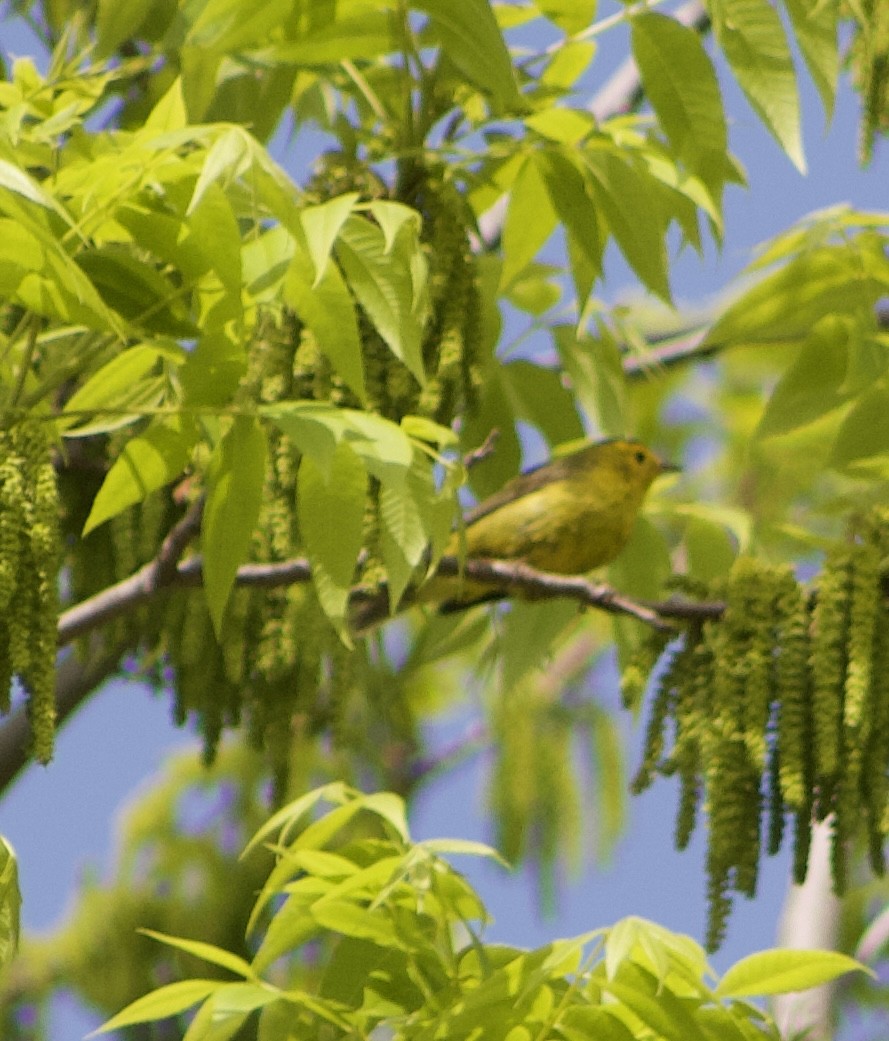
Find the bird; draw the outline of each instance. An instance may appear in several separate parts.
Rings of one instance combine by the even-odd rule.
[[[500,490],[469,511],[445,548],[444,555],[469,560],[493,560],[519,563],[539,571],[563,575],[580,575],[613,561],[627,544],[647,491],[658,476],[680,468],[663,460],[638,440],[617,438],[591,443],[552,458],[508,481]],[[507,595],[504,588],[455,575],[436,574],[417,590],[409,590],[402,604],[435,603],[447,613]],[[360,634],[379,620],[380,609],[370,601],[356,606],[352,630]]]

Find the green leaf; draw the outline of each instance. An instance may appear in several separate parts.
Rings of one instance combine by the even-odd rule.
[[[536,426],[552,446],[584,437],[584,428],[578,413],[573,395],[564,384],[561,372],[555,368],[544,367],[527,361],[517,361],[501,366],[501,375],[505,393],[517,418],[522,419]]]
[[[590,26],[595,16],[598,0],[536,0],[536,6],[540,12],[557,26],[567,35],[575,35]]]
[[[627,429],[626,406],[626,382],[620,354],[613,336],[604,327],[600,337],[586,336],[578,337],[573,326],[555,325],[551,330],[562,367],[571,380],[571,387],[587,415],[596,420],[599,429],[607,436],[623,436]]]
[[[422,223],[422,219],[419,213],[410,207],[398,202],[389,200],[373,200],[367,204],[367,209],[371,213],[383,232],[386,252],[390,251],[398,236],[405,224],[413,224],[414,234],[419,235]]]
[[[242,234],[228,197],[217,185],[208,185],[197,205],[192,208],[187,218],[187,225],[193,232],[191,238],[214,270],[229,293],[240,295],[243,281],[242,260]]]
[[[366,61],[392,52],[399,44],[399,38],[393,28],[394,20],[386,5],[367,0],[362,4],[353,2],[349,5],[338,4],[335,9],[337,17],[325,23],[314,19],[310,30],[298,39],[275,43],[269,51],[275,60],[303,65],[339,65],[343,60],[354,59]],[[346,7],[346,14],[339,11],[341,7]]]
[[[123,351],[100,368],[73,394],[64,406],[62,428],[67,436],[87,436],[99,432],[111,430],[140,419],[139,406],[146,405],[146,398],[154,398],[158,388],[158,380],[144,380],[166,353],[150,344],[139,344]],[[115,415],[100,418],[97,423],[94,415],[110,409]],[[134,408],[131,414],[119,414],[129,408]]]
[[[543,86],[564,93],[573,88],[587,70],[594,59],[597,49],[594,42],[583,40],[576,40],[563,44],[552,56],[537,81]]]
[[[245,857],[274,833],[280,830],[282,842],[291,829],[299,825],[303,817],[319,803],[325,801],[340,805],[355,798],[355,791],[340,781],[335,781],[312,790],[289,803],[273,814],[251,838],[241,855],[241,860]]]
[[[573,1005],[566,1008],[560,1019],[560,1031],[564,1032],[569,1041],[588,1041],[593,1038],[597,1041],[636,1041],[637,1035],[615,1015],[613,1006],[598,1007],[594,1006]]]
[[[389,587],[390,607],[393,613],[427,547],[428,539],[418,503],[412,493],[415,482],[406,482],[400,487],[387,484],[381,488],[379,501],[380,517],[382,523],[381,546]]]
[[[99,0],[96,24],[98,39],[96,57],[102,59],[111,56],[122,42],[136,38],[140,28],[154,5],[152,0],[136,0],[123,4],[119,3],[114,0]]]
[[[301,885],[299,893],[291,892],[275,912],[265,931],[260,945],[253,959],[254,968],[259,973],[264,973],[268,967],[284,955],[292,956],[304,944],[317,937],[322,928],[310,914],[310,908],[317,895]],[[256,907],[263,907],[279,890],[265,887]]]
[[[25,171],[5,159],[0,158],[0,187],[13,192],[44,208],[53,210],[61,215],[65,213],[56,201],[41,188],[38,182],[32,179]]]
[[[13,296],[27,273],[31,271],[42,271],[46,263],[45,251],[39,239],[17,221],[7,218],[0,218],[0,291],[5,296]]]
[[[324,474],[328,473],[337,444],[344,439],[363,460],[369,472],[382,481],[398,484],[404,481],[413,459],[413,447],[410,440],[399,426],[379,416],[355,410],[339,408],[320,402],[297,401],[276,403],[260,407],[260,412],[274,423],[293,440],[302,452],[310,456]]]
[[[410,437],[416,440],[436,445],[442,448],[457,448],[459,440],[455,432],[449,428],[441,425],[424,416],[407,415],[401,418],[400,427]]]
[[[799,101],[792,57],[780,17],[768,0],[723,0],[708,4],[716,38],[751,105],[800,172],[805,173],[806,167],[801,138]]]
[[[185,41],[189,44],[224,51],[231,51],[255,45],[267,45],[269,33],[283,25],[294,12],[288,0],[267,0],[260,6],[245,5],[237,0],[210,0],[190,11],[191,24]]]
[[[313,282],[312,263],[306,254],[297,251],[289,265],[283,287],[284,298],[314,335],[320,351],[326,355],[339,374],[363,402],[366,396],[362,349],[353,299],[335,264],[328,264],[319,281]]]
[[[804,990],[823,984],[852,971],[865,972],[875,978],[875,974],[866,966],[850,957],[835,951],[788,949],[773,949],[753,954],[734,964],[723,976],[715,991],[719,997],[739,997],[775,994]]]
[[[525,124],[542,136],[556,143],[573,146],[595,131],[597,124],[594,116],[589,112],[559,105],[533,113],[524,120]]]
[[[247,979],[252,979],[255,974],[249,963],[237,955],[227,950],[205,942],[185,939],[142,927],[139,931],[155,940],[185,952],[210,963],[219,966]]]
[[[129,441],[111,467],[96,497],[84,527],[84,535],[105,521],[144,499],[154,491],[169,483],[183,472],[198,438],[198,432],[193,422],[180,416],[154,420],[145,433]]]
[[[715,70],[697,32],[670,17],[654,13],[642,13],[631,20],[633,53],[641,74],[646,94],[675,152],[692,172],[699,173],[712,167],[716,155],[718,163],[724,157],[727,146],[727,131],[721,96]]]
[[[557,222],[556,210],[552,204],[542,169],[535,154],[526,157],[512,185],[503,230],[503,264],[500,276],[501,290],[509,286],[534,258],[555,230]]]
[[[238,1032],[250,1013],[238,1012],[218,1012],[214,1005],[215,993],[199,1008],[183,1036],[182,1041],[230,1041]]]
[[[0,835],[0,969],[8,966],[15,956],[19,945],[21,896],[18,878],[18,865],[14,850],[9,842]]]
[[[457,839],[430,839],[417,842],[415,848],[425,850],[437,856],[451,856],[464,855],[485,858],[496,862],[508,870],[510,866],[497,850],[487,844],[471,840]]]
[[[708,332],[705,343],[731,345],[795,342],[805,342],[815,324],[828,315],[848,316],[871,322],[874,303],[886,292],[880,281],[872,277],[860,262],[857,250],[824,247],[806,251],[756,283],[731,304]]]
[[[283,226],[277,225],[243,244],[241,255],[244,273],[244,284],[247,292],[255,302],[277,302],[280,285],[288,271],[296,250],[294,238]]]
[[[756,433],[761,438],[783,434],[813,422],[844,404],[850,396],[844,387],[849,359],[849,324],[840,317],[826,316],[812,329],[807,342],[795,361],[779,380],[768,401]]]
[[[646,287],[669,303],[670,297],[664,236],[666,228],[658,203],[659,192],[653,189],[657,183],[652,177],[621,154],[593,146],[584,151],[584,160],[592,175],[595,194],[620,249],[630,265]]]
[[[880,384],[859,398],[842,423],[833,446],[829,466],[839,470],[866,467],[870,459],[889,454],[889,390],[884,384]]]
[[[209,610],[217,636],[221,634],[223,618],[238,568],[247,558],[252,535],[259,515],[264,487],[267,445],[265,432],[259,422],[251,417],[239,416],[217,447],[208,469],[208,490],[202,525],[202,538],[204,585]]]
[[[349,901],[325,901],[314,904],[311,910],[312,916],[319,925],[339,934],[370,940],[382,946],[398,948],[402,947],[403,941],[391,920],[377,909],[367,910]]]
[[[708,1041],[701,1027],[691,1013],[687,1004],[665,986],[659,985],[655,977],[631,962],[624,961],[613,978],[601,981],[603,988],[628,1007],[657,1036],[667,1041]]]
[[[308,455],[302,458],[298,474],[297,499],[299,526],[312,566],[313,579],[322,608],[337,628],[343,632],[350,589],[354,581],[357,559],[362,546],[367,485],[367,473],[361,460],[347,443],[341,441],[332,455],[326,474]]]
[[[392,249],[387,251],[385,238],[381,229],[365,218],[353,215],[345,221],[336,245],[336,255],[344,270],[351,289],[389,347],[422,385],[426,382],[421,352],[423,328],[423,302],[417,298],[412,259],[419,254],[419,243],[407,244],[402,250]],[[399,242],[405,241],[399,234]]]
[[[244,344],[239,337],[237,328],[228,328],[209,330],[189,353],[178,374],[179,382],[184,394],[184,403],[187,407],[225,410],[230,403],[247,369],[247,361]]]
[[[231,127],[218,135],[208,150],[195,185],[186,213],[188,215],[199,206],[210,185],[218,184],[223,188],[247,171],[250,166],[251,147],[246,132],[239,127]]]
[[[187,126],[189,121],[183,93],[183,81],[181,76],[176,78],[152,109],[145,121],[144,125],[145,129],[161,134],[168,132],[181,130]],[[107,6],[121,7],[112,3]]]
[[[591,291],[594,281],[600,276],[605,240],[607,233],[596,206],[588,181],[574,156],[564,150],[551,149],[542,153],[539,160],[550,200],[566,232],[569,258],[577,299],[578,312],[582,311]]]
[[[225,984],[219,980],[192,979],[173,983],[162,987],[136,1000],[89,1035],[89,1037],[136,1024],[154,1021],[177,1015],[204,999]]]
[[[499,106],[510,109],[522,107],[524,102],[518,88],[511,57],[504,41],[488,0],[412,0],[411,6],[426,12],[446,54],[467,79],[494,97]]]
[[[694,580],[710,583],[727,575],[737,554],[737,549],[724,526],[706,519],[690,517],[682,537],[688,561],[687,568],[688,575]]]
[[[307,246],[315,271],[312,289],[316,288],[323,278],[334,243],[346,219],[352,212],[359,197],[359,193],[351,192],[331,199],[319,205],[308,207],[302,211],[301,220],[305,234]]]
[[[123,248],[107,246],[76,254],[76,262],[90,279],[105,303],[128,321],[151,332],[176,337],[190,337],[198,335],[199,331],[182,299],[182,293],[153,266],[137,258]]]
[[[813,81],[820,95],[827,117],[833,114],[840,63],[838,43],[838,0],[826,0],[814,3],[810,0],[783,0],[788,11],[799,47]]]

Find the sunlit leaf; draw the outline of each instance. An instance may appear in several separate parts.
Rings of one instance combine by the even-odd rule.
[[[803,990],[823,984],[850,972],[859,971],[875,976],[871,970],[851,957],[835,951],[795,949],[775,949],[755,953],[734,964],[723,976],[715,990],[719,997],[740,997],[784,993]]]
[[[266,435],[258,421],[249,417],[237,417],[231,428],[219,444],[208,468],[208,490],[202,525],[204,584],[209,610],[217,635],[221,632],[223,618],[238,568],[246,559],[261,505],[265,482],[266,448]]]
[[[143,434],[128,441],[121,453],[112,465],[97,495],[84,527],[84,535],[128,507],[144,500],[148,495],[172,481],[181,474],[198,439],[198,432],[193,423],[177,416],[154,421]]]

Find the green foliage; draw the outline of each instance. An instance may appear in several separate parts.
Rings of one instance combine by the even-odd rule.
[[[0,966],[6,966],[14,959],[19,945],[21,895],[18,882],[18,866],[14,851],[8,842],[0,836]]]
[[[865,101],[864,152],[886,123],[885,4],[798,0],[708,0],[714,57],[694,29],[642,4],[599,19],[593,1],[489,5],[486,0],[134,3],[16,2],[51,51],[45,68],[18,58],[0,88],[0,596],[12,609],[0,632],[0,688],[17,671],[32,690],[36,755],[50,756],[56,587],[68,609],[133,576],[203,504],[202,523],[180,571],[201,588],[173,590],[102,624],[80,651],[134,652],[145,674],[170,694],[178,723],[195,718],[211,763],[225,728],[241,727],[264,754],[279,802],[324,762],[323,775],[409,794],[442,765],[427,750],[424,723],[467,689],[478,695],[477,743],[495,746],[491,786],[502,847],[537,864],[545,896],[562,857],[583,855],[581,801],[591,794],[600,847],[609,847],[624,813],[622,759],[614,719],[599,701],[608,649],[616,643],[633,709],[664,640],[647,643],[636,624],[546,601],[462,618],[410,617],[398,634],[353,641],[347,626],[352,597],[385,581],[392,606],[433,570],[450,534],[462,484],[485,496],[518,471],[528,443],[553,448],[587,433],[638,436],[672,459],[694,458],[678,484],[661,486],[609,577],[622,595],[658,600],[676,568],[690,591],[778,561],[808,564],[845,529],[849,502],[885,502],[889,472],[889,340],[877,314],[889,286],[887,216],[834,208],[811,216],[766,244],[741,287],[704,317],[691,347],[681,319],[647,303],[609,307],[598,297],[607,250],[617,247],[649,295],[669,303],[674,250],[722,243],[724,190],[745,182],[715,70],[725,61],[758,115],[797,168],[804,168],[793,45],[830,113],[839,77],[838,23],[847,5],[857,28],[850,60]],[[752,891],[758,866],[760,803],[772,799],[771,848],[780,845],[784,806],[795,816],[797,875],[805,871],[811,812],[838,814],[838,851],[860,815],[879,871],[886,831],[887,623],[867,539],[825,575],[848,593],[810,606],[794,582],[771,590],[783,626],[777,662],[768,663],[764,600],[733,586],[730,617],[694,628],[653,698],[649,769],[663,753],[659,727],[669,716],[677,730],[668,765],[682,780],[676,838],[684,845],[697,816],[702,758],[711,832],[711,890],[718,920],[731,884]],[[445,866],[424,852],[420,874],[439,885],[431,915],[410,903],[422,887],[393,883],[386,917],[368,913],[379,864],[416,855],[392,822],[377,846],[356,841],[337,869],[315,849],[295,884],[343,884],[335,870],[368,871],[373,884],[300,919],[343,952],[320,989],[284,997],[249,978],[227,990],[198,982],[174,990],[179,1010],[206,998],[195,1035],[217,1017],[233,1029],[259,1006],[268,1034],[373,1025],[397,1014],[459,1036],[486,1001],[495,1031],[559,1028],[566,1037],[769,1032],[745,1005],[718,1005],[701,988],[698,956],[652,928],[626,924],[609,934],[604,969],[575,943],[531,955],[475,945],[456,958],[449,927],[479,902]],[[649,110],[592,116],[585,97],[599,72],[596,37],[625,23]],[[115,976],[111,962],[75,961],[72,979],[105,1010],[151,987],[144,953],[129,953]],[[125,870],[118,898],[127,922],[174,934],[188,903],[146,899]],[[104,952],[89,924],[102,918],[88,897],[73,937],[92,958]],[[13,449],[37,418],[43,431],[40,464]],[[811,699],[820,702],[817,770],[808,758]],[[498,429],[498,445],[470,470],[459,461]],[[57,478],[61,511],[61,582],[50,491]],[[174,875],[188,859],[169,831],[161,832]],[[213,903],[195,905],[194,932],[221,913]],[[298,938],[286,916],[274,918],[286,952]],[[808,659],[810,621],[831,635]],[[481,219],[496,203],[506,206],[502,232]],[[741,645],[744,663],[720,670],[719,658]],[[429,993],[467,1000],[436,1012]],[[189,943],[236,944],[211,932]]]
[[[190,1039],[232,1037],[253,1013],[258,1013],[257,1036],[300,1038],[365,1036],[381,1030],[399,1038],[531,1037],[535,1032],[569,1040],[595,1036],[675,1041],[733,1035],[751,1038],[778,1038],[778,1032],[768,1016],[739,998],[808,988],[863,967],[852,959],[829,951],[769,951],[747,957],[714,982],[703,952],[691,939],[636,918],[531,951],[484,943],[480,930],[487,918],[479,897],[444,857],[459,855],[494,856],[485,846],[460,840],[410,841],[401,800],[385,793],[363,795],[336,782],[307,794],[276,813],[253,837],[246,852],[268,841],[277,858],[250,917],[254,954],[249,961],[218,947],[148,931],[151,937],[230,972],[238,981],[197,979],[171,983],[137,1000],[106,1023],[101,1031],[178,1016],[199,1004],[185,1036]],[[330,952],[318,974],[308,973],[291,956],[314,945]],[[333,807],[318,817],[314,812],[326,803]]]

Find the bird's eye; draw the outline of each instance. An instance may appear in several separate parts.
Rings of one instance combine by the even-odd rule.
[[[646,461],[646,457],[645,453],[641,450],[637,450],[634,455],[634,457],[637,463],[642,464]]]

